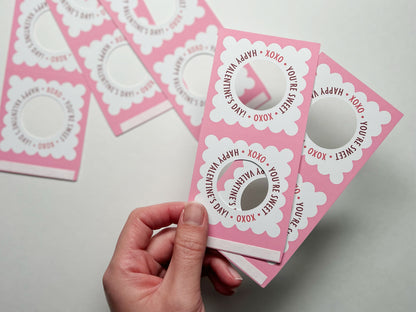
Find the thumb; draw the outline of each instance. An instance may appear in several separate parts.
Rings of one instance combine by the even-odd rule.
[[[181,297],[186,298],[192,294],[200,296],[200,285],[202,265],[205,254],[208,230],[208,216],[204,206],[198,203],[192,202],[186,205],[179,220],[174,243],[173,253],[169,267],[164,278],[163,284],[169,292]]]

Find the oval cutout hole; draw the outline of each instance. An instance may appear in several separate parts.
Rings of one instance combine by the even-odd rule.
[[[113,82],[125,87],[132,87],[139,84],[144,81],[146,76],[148,75],[146,70],[141,62],[130,46],[128,44],[124,44],[118,47],[111,51],[109,56],[105,65],[105,69],[107,73]]]
[[[255,208],[263,202],[267,195],[269,186],[265,173],[258,165],[250,161],[236,160],[221,171],[218,178],[217,184],[218,192],[224,201],[231,209],[248,211]]]
[[[36,42],[47,51],[55,52],[55,53],[69,51],[69,49],[63,36],[51,12],[47,11],[42,14],[35,22],[34,27],[34,37]]]
[[[61,129],[63,129],[65,121],[65,114],[61,104],[53,98],[48,96],[37,96],[26,103],[22,112],[22,123],[25,129],[31,134],[36,137],[43,138],[48,138],[58,134]]]
[[[312,104],[310,110],[308,118],[307,128],[306,132],[310,139],[316,144],[321,147],[329,149],[335,149],[343,146],[349,142],[354,136],[356,129],[356,115],[350,104],[339,98],[332,97],[330,98],[323,98]]]
[[[190,92],[196,96],[206,98],[207,96],[212,67],[213,65],[213,56],[208,54],[202,54],[194,57],[189,60],[185,65],[183,73],[183,80],[186,87]]]
[[[173,16],[175,12],[176,6],[176,2],[178,1],[172,0],[144,0],[144,2],[150,14],[151,20],[153,20],[154,21],[150,24],[157,25],[161,25],[167,23]]]
[[[285,94],[287,86],[285,74],[283,72],[277,65],[269,61],[256,59],[252,61],[244,66],[245,70],[241,70],[236,74],[235,87],[237,89],[237,94],[241,94],[242,92],[238,90],[244,90],[248,84],[248,79],[254,79],[254,83],[258,84],[254,87],[258,88],[259,84],[263,84],[270,95],[270,99],[266,102],[262,103],[250,103],[243,94],[239,98],[242,103],[253,109],[261,111],[269,109],[279,104],[282,100]]]

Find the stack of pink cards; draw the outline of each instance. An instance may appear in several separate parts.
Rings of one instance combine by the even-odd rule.
[[[203,56],[214,56],[219,31],[223,28],[215,15],[204,0],[186,0],[176,1],[173,15],[168,20],[157,22],[149,18],[144,0],[99,0],[103,5],[150,74],[159,86],[176,111],[195,138],[198,139],[206,100],[206,94],[199,94],[188,85],[199,77],[194,77],[188,82],[185,78],[185,73],[189,64],[194,61],[205,60]],[[269,99],[269,94],[253,70],[248,66],[243,74],[244,78],[237,92],[253,105],[260,105]],[[207,79],[210,73],[205,73]]]
[[[115,135],[119,135],[170,109],[170,104],[155,82],[147,72],[141,69],[142,65],[120,31],[97,0],[84,1],[66,0],[46,0],[53,15],[76,59],[102,111]],[[146,17],[152,20],[148,11],[144,5],[141,10]],[[128,58],[123,62],[119,62],[112,65],[120,57]],[[114,71],[113,66],[119,66]]]
[[[6,71],[0,109],[0,170],[68,180],[76,180],[79,172],[90,94],[73,55],[69,49],[61,50],[55,50],[44,46],[35,33],[35,24],[50,11],[45,0],[17,0],[15,10]],[[31,112],[41,109],[45,111],[45,115],[41,116],[37,122],[31,122],[28,118]],[[48,120],[48,115],[53,110],[62,122],[56,125],[53,120]],[[47,128],[44,124],[50,124]]]
[[[261,286],[265,287],[287,262],[361,168],[401,118],[402,114],[320,50],[320,44],[224,29],[215,15],[204,0],[177,0],[173,17],[165,21],[157,22],[143,0],[16,0],[11,39],[0,109],[0,170],[76,181],[79,172],[90,93],[94,95],[114,134],[119,135],[159,115],[173,107],[199,143],[194,170],[190,199],[203,203],[208,210],[210,223],[208,246],[219,250]],[[203,56],[214,57],[208,94],[197,94],[190,86],[194,79],[186,80],[187,65]],[[53,16],[67,44],[63,50],[45,47],[36,31],[39,23],[48,13]],[[39,103],[50,105],[41,120],[40,130],[26,120],[31,110],[39,112]],[[53,108],[60,112],[62,121],[51,133],[43,131],[49,113]],[[338,129],[346,124],[348,117],[352,128],[341,137],[325,139],[332,130],[328,125],[334,124]],[[267,69],[274,69],[278,74],[262,81],[256,70],[260,64]],[[341,122],[328,118],[328,111],[335,111]],[[126,67],[112,65],[117,55]]]
[[[219,250],[260,285],[265,287],[287,262],[359,170],[400,119],[402,114],[326,55],[319,52],[319,44],[228,30],[220,31],[199,143],[190,198],[204,204],[208,211],[210,224],[208,246]],[[246,65],[263,60],[283,72],[284,80],[275,82],[275,89],[282,89],[282,97],[271,106],[249,107],[236,92],[239,73]],[[316,110],[324,101],[332,109],[336,108],[338,113],[353,118],[353,127],[349,137],[340,144],[325,143],[318,131],[311,129],[331,122],[322,111]],[[309,114],[308,133],[305,132],[310,105],[315,114]]]
[[[191,192],[191,198],[203,203],[210,212],[210,232],[207,246],[280,263],[283,254],[300,157],[303,143],[309,105],[312,93],[314,77],[319,51],[319,44],[255,35],[234,31],[224,30],[219,33],[219,43],[214,65],[201,133]],[[266,62],[284,72],[286,87],[281,103],[268,109],[261,110],[247,106],[237,94],[238,73],[256,59]],[[258,168],[267,180],[269,187],[262,202],[248,210],[235,209],[219,194],[218,181],[221,173],[229,166],[238,161],[245,163],[254,169]],[[245,182],[236,192],[241,191],[248,184],[242,177],[241,182]]]
[[[193,135],[198,138],[204,110],[206,94],[195,94],[188,84],[194,79],[186,81],[184,74],[189,63],[207,55],[213,57],[216,47],[218,32],[223,28],[204,0],[186,0],[177,2],[174,15],[167,21],[160,23],[154,19],[144,1],[98,0],[16,0],[15,12],[5,84],[3,90],[1,118],[4,114],[3,141],[0,146],[0,170],[75,180],[79,170],[88,103],[89,91],[94,95],[114,135],[120,135],[174,107]],[[81,104],[75,104],[79,95],[56,98],[57,101],[70,101],[70,104],[56,104],[65,110],[70,106],[76,113],[76,108],[81,109],[80,114],[68,114],[66,124],[46,137],[40,138],[23,125],[23,110],[33,98],[45,102],[42,93],[33,95],[18,106],[6,103],[16,101],[20,94],[11,95],[13,91],[17,93],[27,91],[18,86],[13,73],[22,72],[30,76],[56,78],[57,82],[81,80],[84,90]],[[241,73],[241,83],[236,92],[253,108],[268,102],[270,96],[253,69],[247,66]],[[38,40],[40,36],[46,36],[47,29],[38,27],[45,17],[53,16],[48,25],[56,24],[67,44],[66,48],[53,51]],[[19,110],[12,119],[5,111]],[[71,156],[63,155],[61,149],[71,150]],[[10,130],[6,123],[19,124]],[[54,94],[44,94],[50,99]]]

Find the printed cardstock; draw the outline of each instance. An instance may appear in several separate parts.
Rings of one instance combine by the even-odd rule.
[[[210,226],[208,241],[209,247],[280,263],[285,246],[294,192],[312,91],[320,45],[313,43],[228,30],[220,31],[205,111],[194,170],[190,199],[203,203],[208,210]],[[245,106],[236,93],[236,78],[240,70],[246,65],[257,60],[268,62],[284,73],[285,81],[285,92],[282,100],[272,107],[264,110],[259,110]],[[237,161],[251,163],[253,168],[253,174],[257,169],[265,175],[268,183],[267,193],[263,201],[252,209],[244,211],[236,208],[221,197],[218,181],[225,169]]]
[[[0,109],[0,170],[10,172],[76,181],[80,167],[90,95],[89,91],[85,86],[85,81],[78,68],[75,59],[69,49],[62,51],[53,51],[41,45],[35,34],[35,24],[42,15],[50,13],[46,0],[16,0],[9,50]],[[29,131],[22,118],[33,101],[43,98],[55,103],[61,111],[63,116],[63,123],[55,133],[47,136],[40,136]]]
[[[218,30],[223,28],[207,4],[202,0],[175,0],[175,12],[169,20],[159,25],[155,23],[145,15],[146,5],[143,0],[100,0],[102,4],[118,26],[152,76],[160,87],[192,134],[198,139],[205,105],[206,97],[197,94],[188,88],[184,79],[184,72],[187,65],[192,59],[205,55],[214,56],[218,34]],[[253,70],[247,69],[247,84],[240,87],[241,95],[253,101],[252,105],[260,105],[270,99],[270,95]]]
[[[119,135],[170,109],[171,105],[148,73],[144,73],[144,77],[137,77],[137,81],[128,84],[112,77],[109,67],[110,59],[115,52],[123,48],[131,49],[128,43],[99,2],[98,0],[47,0],[53,14],[68,44],[75,56],[104,115],[115,135]],[[132,65],[124,66],[125,75],[132,74],[140,70],[138,61]],[[150,19],[149,14],[145,7],[143,13]]]
[[[325,54],[321,52],[312,99],[311,108],[321,99],[340,99],[346,102],[355,113],[356,121],[356,128],[353,136],[346,144],[338,148],[332,149],[323,148],[316,144],[306,133],[301,165],[299,172],[283,261],[279,264],[272,264],[259,260],[230,253],[223,254],[261,286],[265,287],[280,271],[322,218],[335,201],[374,152],[402,117],[402,114],[368,87]],[[322,116],[323,122],[326,116]],[[234,183],[231,178],[230,184]]]

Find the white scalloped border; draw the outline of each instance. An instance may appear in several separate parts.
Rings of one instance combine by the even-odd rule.
[[[121,110],[128,110],[134,105],[142,103],[147,98],[152,98],[157,92],[161,92],[157,85],[148,73],[141,83],[131,86],[123,86],[113,81],[105,69],[108,58],[113,50],[128,44],[125,40],[120,31],[116,29],[113,34],[106,34],[99,40],[92,41],[89,46],[84,46],[80,47],[79,52],[80,56],[84,59],[84,65],[89,69],[91,78],[96,84],[96,88],[102,95],[103,102],[108,105],[108,113],[113,116],[120,114]],[[100,62],[101,54],[105,54],[104,60]],[[123,37],[122,41],[115,39]],[[127,93],[130,96],[120,96]],[[143,87],[146,91],[142,91]],[[144,88],[146,86],[150,87]]]
[[[171,17],[169,21],[161,25],[150,25],[148,19],[145,17],[138,17],[135,11],[138,4],[138,0],[127,0],[123,1],[107,0],[102,0],[109,2],[112,11],[117,14],[119,21],[124,24],[127,32],[128,33],[133,36],[133,41],[140,46],[141,52],[146,55],[152,53],[153,48],[158,48],[162,46],[164,41],[171,40],[175,34],[183,33],[185,26],[189,26],[193,24],[197,18],[201,18],[205,15],[205,11],[203,7],[198,5],[199,0],[176,0],[176,7],[175,14]],[[180,21],[176,23],[173,23],[178,16],[181,16]],[[169,26],[174,24],[173,29]]]
[[[202,122],[206,98],[193,94],[185,85],[183,79],[183,75],[186,65],[191,59],[200,55],[209,55],[214,56],[215,49],[218,35],[218,30],[216,26],[210,25],[205,32],[198,33],[195,39],[189,40],[186,43],[184,47],[178,47],[173,54],[166,55],[162,62],[155,63],[154,68],[155,72],[161,75],[161,79],[168,87],[169,93],[175,96],[176,103],[182,106],[183,113],[190,118],[190,121],[193,126],[200,126]],[[202,46],[203,50],[198,50],[194,52],[188,52],[190,48],[196,46]]]
[[[308,48],[303,48],[298,51],[292,46],[288,46],[281,48],[276,42],[268,45],[261,41],[251,42],[245,38],[238,41],[233,36],[226,36],[222,43],[225,49],[221,54],[221,60],[222,64],[217,71],[218,79],[215,85],[216,94],[213,99],[213,104],[215,108],[210,112],[210,117],[215,123],[224,120],[228,125],[233,125],[237,123],[246,128],[252,126],[259,130],[263,130],[267,128],[274,133],[285,131],[288,135],[293,136],[297,134],[299,129],[296,123],[301,116],[301,112],[298,107],[303,103],[303,97],[301,93],[306,88],[306,82],[304,78],[309,73],[309,68],[307,62],[311,57],[311,52]],[[273,119],[263,122],[257,122],[252,117],[259,113],[259,112],[244,105],[239,99],[235,89],[237,72],[250,61],[245,61],[241,64],[237,64],[236,59],[247,52],[257,50],[257,55],[250,58],[250,60],[263,60],[279,67],[284,74],[291,65],[296,73],[298,89],[296,92],[290,91],[290,88],[286,86],[286,92],[281,102],[269,109],[261,112],[263,114],[271,113]],[[236,104],[249,113],[243,116],[239,116],[231,109],[231,105],[227,104],[228,100],[224,97],[223,86],[223,80],[230,64],[234,64],[236,68],[231,80],[231,92]],[[279,113],[278,108],[288,97],[289,93],[296,94],[294,101],[290,109],[284,114]],[[277,51],[284,56],[284,63],[275,62],[265,55],[266,50]],[[288,86],[290,82],[288,75],[285,74]]]
[[[62,23],[68,27],[68,34],[72,37],[77,37],[83,32],[89,32],[93,26],[101,26],[106,20],[111,20],[109,16],[104,9],[97,0],[84,0],[80,1],[74,0],[50,0],[55,3],[57,12],[62,16]],[[86,17],[88,18],[82,18],[82,16]]]
[[[16,51],[12,58],[13,62],[18,65],[25,64],[31,67],[37,65],[43,68],[51,68],[55,70],[59,70],[64,69],[69,72],[75,71],[78,67],[75,59],[69,48],[61,52],[53,52],[46,49],[38,44],[37,43],[34,37],[35,22],[40,16],[50,10],[47,4],[46,0],[32,0],[30,1],[23,1],[20,6],[21,14],[18,18],[19,27],[16,32],[17,38],[15,45]],[[31,39],[31,43],[29,45],[25,39],[28,35]],[[25,24],[31,24],[28,28]],[[38,52],[39,53],[34,53],[34,49]]]
[[[318,206],[324,205],[327,201],[327,195],[323,192],[316,192],[314,184],[308,182],[304,182],[301,174],[298,174],[298,176],[291,216],[289,224],[287,242],[286,240],[285,253],[289,250],[291,243],[296,241],[299,236],[299,231],[300,231],[308,227],[308,220],[316,216],[318,212]],[[299,204],[302,202],[303,206]]]
[[[197,187],[199,192],[194,199],[205,205],[208,211],[210,224],[216,224],[221,223],[224,227],[229,228],[235,226],[241,231],[246,231],[250,229],[256,234],[261,234],[265,233],[274,238],[279,236],[282,232],[279,223],[283,218],[281,208],[287,203],[284,194],[288,188],[287,177],[291,174],[291,169],[289,163],[294,157],[293,152],[287,148],[280,151],[274,146],[270,146],[263,148],[260,144],[256,143],[249,146],[245,141],[241,140],[234,143],[232,140],[226,137],[219,140],[215,135],[208,135],[205,140],[207,148],[203,153],[202,157],[204,162],[200,168],[201,179],[197,182]],[[268,193],[262,204],[255,208],[247,211],[235,210],[229,207],[220,195],[217,189],[217,182],[219,174],[223,168],[236,160],[246,160],[254,163],[264,170],[269,183]],[[209,172],[211,163],[218,162],[218,157],[234,149],[245,152],[234,157],[226,158],[217,169],[214,174],[212,186],[214,197],[208,195],[205,188],[206,178]],[[272,178],[269,171],[272,168],[277,168],[280,187],[280,193],[274,193],[272,186]],[[266,215],[262,214],[262,209],[271,199],[272,195],[277,196],[276,202],[273,209]],[[266,156],[267,163],[248,157],[247,152],[251,149]],[[254,214],[256,221],[243,223],[237,222],[238,217],[248,216]],[[226,216],[220,214],[215,207],[218,203],[226,212]]]
[[[206,97],[196,96],[186,87],[183,81],[183,73],[187,63],[193,58],[205,54],[214,56],[218,35],[218,28],[213,25],[209,25],[206,32],[197,33],[195,40],[188,40],[184,47],[178,47],[173,54],[166,55],[162,62],[155,63],[154,68],[155,72],[161,75],[162,82],[168,85],[169,93],[175,96],[176,103],[182,106],[183,113],[190,118],[190,121],[193,126],[201,126],[205,105]],[[245,91],[254,88],[255,84],[254,78],[248,77],[248,71],[243,67],[237,92],[238,96],[244,95]],[[191,53],[187,52],[190,47],[199,46],[203,46],[203,50]],[[184,93],[186,98],[180,94],[180,91]],[[180,90],[176,87],[179,83]],[[176,70],[177,66],[179,66],[180,70]]]
[[[344,89],[343,98],[348,103],[348,98],[354,95],[362,103],[365,108],[364,113],[359,113],[353,108],[356,115],[357,127],[352,139],[344,145],[335,149],[328,149],[320,147],[311,140],[307,134],[305,136],[305,144],[306,148],[303,149],[303,154],[307,163],[312,166],[316,166],[320,174],[325,175],[329,175],[330,181],[334,184],[339,184],[343,182],[344,178],[344,173],[350,172],[353,168],[353,162],[360,160],[363,155],[363,150],[371,147],[372,143],[372,138],[380,135],[382,131],[382,126],[391,122],[391,114],[386,111],[380,111],[378,103],[371,101],[369,102],[365,93],[361,92],[355,92],[355,86],[351,83],[344,83],[341,74],[337,73],[330,73],[330,67],[326,64],[320,64],[317,69],[317,74],[315,82],[315,90],[319,90],[333,87],[336,88]],[[352,154],[344,159],[338,160],[334,158],[318,159],[308,152],[311,148],[328,155],[343,151],[347,147],[352,145],[360,130],[359,126],[362,121],[367,121],[367,134],[360,146],[356,146],[356,151]],[[327,97],[336,97],[332,94],[326,94],[314,98],[311,103],[311,108],[320,99]]]
[[[3,119],[5,126],[1,132],[3,139],[0,144],[0,150],[4,152],[12,151],[18,154],[25,152],[29,156],[37,154],[42,157],[46,157],[51,156],[56,159],[64,158],[71,161],[77,157],[75,148],[79,142],[77,135],[81,129],[79,122],[83,119],[81,110],[84,105],[83,95],[85,94],[86,90],[84,86],[79,84],[75,86],[69,83],[65,83],[61,84],[56,81],[47,82],[42,79],[34,80],[29,77],[21,78],[15,75],[10,77],[9,81],[11,87],[8,91],[8,101],[5,106],[5,114]],[[52,137],[48,138],[38,138],[27,131],[21,122],[21,115],[25,104],[31,99],[39,96],[49,96],[53,98],[61,104],[66,118],[66,123],[58,133]],[[58,90],[62,93],[63,98],[58,98],[50,94],[45,91],[49,86]],[[23,96],[27,90],[36,89],[35,93],[23,99],[22,94]],[[38,148],[40,144],[48,144],[53,143],[53,147],[44,149]],[[32,143],[28,144],[24,143],[18,138],[22,136],[27,139]],[[68,134],[68,128],[72,129]],[[61,137],[65,132],[65,138]]]

